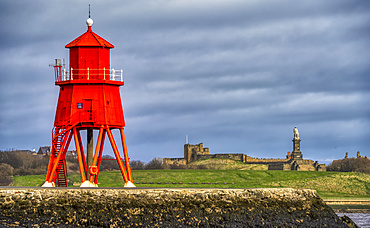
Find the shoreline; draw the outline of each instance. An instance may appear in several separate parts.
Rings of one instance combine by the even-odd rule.
[[[348,199],[324,199],[324,201],[328,206],[332,208],[335,213],[361,213],[370,214],[370,200],[364,199],[356,199],[352,200]]]
[[[324,202],[329,205],[370,205],[370,199],[337,199],[323,199]]]

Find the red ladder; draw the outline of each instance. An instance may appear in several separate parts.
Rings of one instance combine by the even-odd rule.
[[[65,159],[61,159],[58,164],[57,171],[57,177],[56,182],[58,187],[68,187],[66,167],[65,166]]]
[[[58,187],[68,187],[68,183],[67,180],[68,180],[66,167],[65,158],[58,160],[58,167],[57,165],[56,176],[57,174],[56,180]],[[56,159],[59,153],[63,153],[60,150],[65,137],[65,129],[61,128],[57,128],[55,132],[55,130],[53,130],[53,147],[55,148],[54,152],[52,156]]]

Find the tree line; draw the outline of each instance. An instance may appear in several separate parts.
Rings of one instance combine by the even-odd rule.
[[[356,158],[346,158],[339,160],[335,160],[328,166],[327,167],[327,171],[331,171],[348,172],[359,172],[370,173],[370,159],[366,157],[358,157]]]
[[[36,175],[45,175],[47,170],[49,159],[49,155],[33,155],[29,153],[21,151],[14,150],[12,151],[0,151],[0,186],[7,186],[12,184],[13,180],[13,176]],[[360,156],[356,158],[346,158],[339,160],[334,160],[331,164],[327,166],[327,171],[352,172],[359,172],[370,173],[370,158]],[[136,160],[130,161],[131,170],[138,170],[167,169],[204,169],[208,167],[188,167],[185,165],[164,165],[162,158],[155,158],[147,163]],[[112,156],[104,155],[101,162],[100,171],[108,171],[119,170],[117,162]],[[70,173],[79,172],[79,169],[77,157],[70,155],[66,156],[67,171]]]
[[[33,155],[29,153],[15,150],[9,151],[0,151],[0,186],[7,186],[12,184],[13,180],[13,176],[38,175],[44,175],[46,174],[49,161],[49,155]],[[147,163],[140,161],[130,161],[130,165],[132,170],[154,169],[163,169],[163,163],[161,158],[155,158]],[[101,162],[100,171],[108,171],[119,170],[117,162],[113,157],[108,155],[104,155]],[[78,161],[77,157],[70,155],[66,155],[66,164],[68,173],[79,172],[79,168]]]

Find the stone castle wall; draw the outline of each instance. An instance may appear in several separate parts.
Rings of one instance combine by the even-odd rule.
[[[231,154],[213,154],[201,155],[197,155],[198,160],[199,159],[204,159],[215,158],[230,159],[245,162],[246,160],[246,155],[242,154],[233,154],[229,153]]]
[[[0,226],[5,227],[16,224],[21,227],[80,227],[228,227],[347,227],[337,215],[323,201],[314,190],[304,189],[198,189],[117,189],[51,188],[47,189],[37,188],[21,188],[0,188]]]
[[[210,154],[209,148],[204,148],[202,143],[194,145],[186,144],[184,146],[184,158],[164,158],[163,161],[164,165],[170,166],[173,165],[179,166],[180,165],[186,165],[194,161],[201,159],[219,158],[224,159],[230,159],[242,162],[248,164],[260,164],[269,165],[269,170],[286,170],[319,171],[326,171],[326,164],[319,164],[311,160],[304,160],[301,153],[300,148],[300,139],[295,137],[292,141],[293,141],[293,153],[288,152],[288,154],[285,159],[258,158],[254,158],[241,153],[212,154]]]
[[[243,162],[247,164],[280,164],[285,163],[289,161],[289,159],[276,159],[260,158],[256,158],[250,157],[244,154],[238,154],[229,153],[225,154],[213,154],[199,155],[199,153],[196,157],[196,160],[203,159],[217,158],[224,159],[230,159]],[[183,158],[164,158],[162,163],[169,165],[186,165],[187,161]]]
[[[229,159],[243,162],[247,164],[256,164],[275,165],[273,164],[281,165],[288,162],[290,160],[288,159],[279,159],[257,158],[253,158],[241,153],[227,153],[225,154],[207,154],[203,155],[197,154],[196,159],[196,160],[203,159],[219,158],[220,159]],[[163,158],[163,163],[167,165],[184,165],[188,164],[186,160],[183,158]]]
[[[215,158],[222,158],[235,160],[250,164],[258,164],[283,163],[288,161],[288,159],[275,159],[257,158],[253,158],[241,153],[236,153],[214,154],[210,154],[210,152],[209,148],[204,148],[202,143],[193,145],[189,144],[185,144],[184,147],[184,161],[185,159],[187,165],[192,162],[200,159]],[[165,157],[164,162],[167,164],[176,164],[182,158],[176,158],[173,160],[169,160]]]
[[[285,163],[289,161],[289,159],[277,159],[261,158],[256,158],[250,157],[248,156],[246,160],[246,163],[251,164],[268,164],[281,163]]]
[[[183,158],[164,158],[163,160],[163,164],[168,165],[186,165],[186,160]]]
[[[320,164],[311,160],[306,160],[300,159],[302,160],[288,160],[288,162],[284,163],[269,164],[268,170],[287,170],[306,171],[326,171],[326,165],[324,164]]]

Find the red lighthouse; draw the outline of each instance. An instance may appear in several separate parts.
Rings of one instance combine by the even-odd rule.
[[[134,187],[125,139],[124,132],[125,123],[124,119],[119,87],[124,85],[122,74],[123,70],[117,71],[110,68],[110,49],[115,47],[113,45],[92,31],[93,20],[90,18],[86,21],[88,28],[86,32],[65,46],[69,49],[70,61],[69,70],[64,69],[60,60],[56,60],[55,69],[55,84],[60,86],[60,90],[52,135],[52,148],[45,182],[42,187],[68,186],[68,182],[65,157],[69,146],[73,138],[76,149],[81,177],[81,187],[92,187],[97,185],[98,178],[105,138],[107,134],[125,183],[125,187]],[[113,129],[117,129],[120,133],[125,163],[125,165],[122,160],[112,132]],[[84,150],[80,132],[87,131],[87,140],[86,153]],[[96,142],[95,149],[93,143],[93,131],[98,129],[99,133]]]

